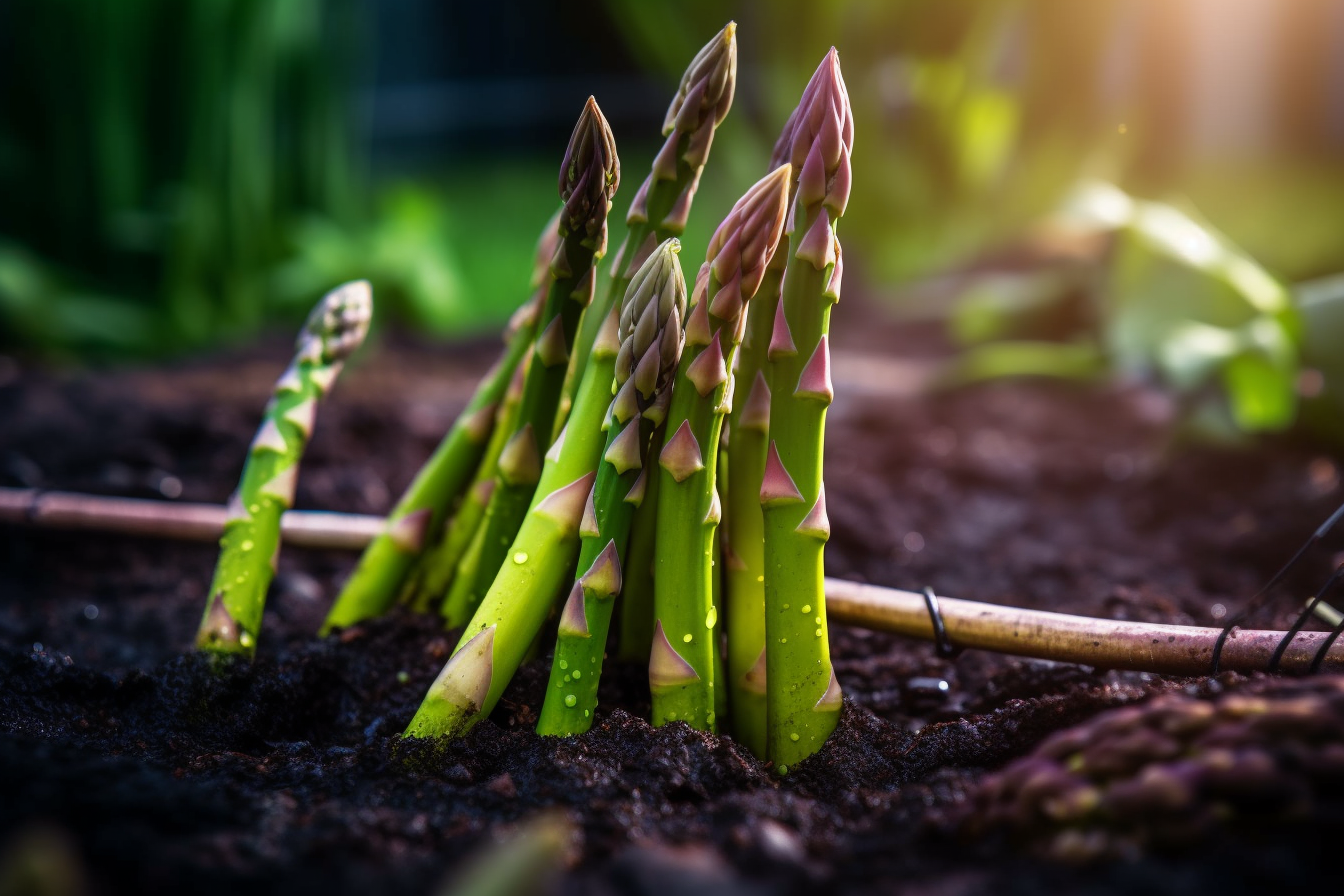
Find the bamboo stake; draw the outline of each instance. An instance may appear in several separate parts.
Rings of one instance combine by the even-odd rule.
[[[1213,646],[1220,629],[1107,620],[941,597],[937,598],[949,640],[954,646],[1091,666],[1178,675],[1204,675],[1210,671]],[[217,540],[227,514],[223,506],[108,497],[29,489],[0,488],[0,522],[48,528],[108,531],[134,535],[204,541]],[[827,578],[825,584],[828,612],[836,623],[928,640],[935,636],[923,593]],[[332,512],[290,510],[281,519],[285,543],[307,548],[359,550],[383,528],[383,517]],[[1264,671],[1284,631],[1236,630],[1224,648],[1222,669],[1243,672]],[[1305,673],[1327,632],[1300,632],[1281,659],[1282,671]],[[1342,638],[1332,646],[1323,665],[1323,671],[1344,672],[1344,642]]]
[[[1221,629],[1108,620],[938,597],[948,638],[954,646],[1105,668],[1137,670],[1176,675],[1202,675],[1210,672],[1213,646]],[[836,620],[853,626],[934,640],[933,624],[923,594],[829,578],[826,582],[827,607]],[[1284,631],[1236,630],[1224,647],[1222,669],[1245,672],[1264,670]],[[1300,632],[1283,656],[1281,667],[1285,672],[1306,672],[1327,632]],[[1325,671],[1344,671],[1344,645],[1335,643],[1322,666]]]

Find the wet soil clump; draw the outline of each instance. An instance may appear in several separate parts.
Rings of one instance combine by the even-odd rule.
[[[546,807],[566,813],[576,830],[560,893],[1131,893],[1250,892],[1310,884],[1332,870],[1333,842],[1344,833],[1344,799],[1327,738],[1309,750],[1268,751],[1296,797],[1269,813],[1211,807],[1193,835],[1145,841],[1128,822],[1115,848],[1056,849],[1061,828],[1041,793],[1001,778],[1074,725],[1118,726],[1105,714],[1166,700],[1194,704],[1238,698],[1295,706],[1309,685],[1259,675],[1177,679],[968,653],[947,661],[923,643],[837,626],[832,634],[837,673],[848,697],[840,729],[825,749],[782,782],[734,741],[674,725],[650,728],[644,669],[611,663],[595,729],[578,739],[540,739],[533,730],[550,659],[526,665],[491,718],[462,740],[440,747],[398,737],[455,641],[431,620],[402,612],[319,640],[313,633],[356,557],[294,548],[283,552],[256,665],[219,674],[189,650],[214,562],[214,546],[8,527],[0,531],[0,849],[33,842],[33,831],[59,831],[92,892],[432,893],[461,862]],[[1322,447],[1280,438],[1237,449],[1186,444],[1173,435],[1171,403],[1144,388],[1005,383],[936,395],[909,389],[900,366],[839,365],[827,447],[831,575],[972,599],[1112,618],[1209,625],[1240,606],[1342,500],[1338,457]],[[223,503],[235,483],[262,404],[288,350],[279,339],[252,350],[164,368],[81,374],[10,366],[0,387],[0,484]],[[389,336],[347,372],[322,412],[299,482],[298,507],[384,513],[451,422],[496,349],[488,344],[441,348]],[[1309,595],[1332,568],[1327,545],[1291,576],[1285,591]],[[1298,604],[1286,596],[1258,624],[1285,628]],[[891,334],[913,356],[927,349],[923,333]],[[1078,775],[1066,756],[1048,767],[1055,779]],[[855,331],[860,350],[875,337]]]

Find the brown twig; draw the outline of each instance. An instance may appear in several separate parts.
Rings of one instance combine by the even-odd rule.
[[[956,647],[1100,667],[1182,675],[1207,674],[1219,629],[1107,620],[940,597],[938,602],[949,642]],[[226,514],[224,506],[95,496],[61,492],[0,488],[0,522],[55,528],[98,530],[146,536],[208,541],[219,537]],[[826,582],[827,610],[832,619],[843,624],[930,640],[936,636],[924,594],[830,578]],[[330,512],[288,511],[282,521],[284,542],[299,547],[358,550],[384,526],[382,517]],[[1263,671],[1284,632],[1239,630],[1225,643],[1221,668],[1241,672]],[[1306,672],[1327,632],[1300,632],[1284,654],[1280,666],[1285,672]],[[1322,667],[1326,671],[1344,671],[1344,642],[1334,643]]]

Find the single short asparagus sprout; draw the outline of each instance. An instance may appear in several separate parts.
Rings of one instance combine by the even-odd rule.
[[[614,601],[621,594],[630,523],[635,508],[642,503],[650,475],[646,455],[651,431],[667,405],[659,400],[668,396],[681,352],[687,288],[677,258],[681,243],[670,237],[639,269],[628,288],[620,314],[619,335],[620,347],[615,366],[615,398],[608,413],[606,445],[581,529],[581,547],[577,569],[581,573],[574,583],[561,616],[551,676],[537,730],[542,735],[570,735],[583,733],[591,727]]]
[[[703,169],[707,161],[715,130],[728,114],[735,92],[737,51],[735,35],[737,25],[731,21],[698,52],[686,70],[667,111],[663,125],[664,145],[656,156],[650,172],[633,199],[626,219],[628,231],[610,266],[611,280],[604,294],[596,300],[582,322],[566,381],[565,396],[570,396],[583,374],[590,348],[608,311],[623,298],[633,275],[661,242],[683,233]],[[556,420],[563,421],[564,407]]]
[[[421,555],[408,575],[402,589],[401,601],[423,612],[434,606],[440,607],[451,627],[463,625],[474,610],[474,605],[455,616],[449,613],[446,596],[460,562],[481,522],[498,474],[498,460],[513,431],[527,366],[525,357],[515,367],[512,378],[496,411],[494,428],[481,460],[455,511],[444,527],[441,537]],[[508,329],[510,336],[521,334],[525,329],[535,333],[535,321],[549,291],[551,262],[559,241],[558,228],[560,209],[547,222],[538,241],[531,281],[533,298],[518,310],[510,321]]]
[[[250,449],[238,488],[230,500],[228,519],[220,542],[221,550],[197,639],[198,648],[219,655],[254,656],[268,588],[274,574],[280,546],[280,522],[283,512],[293,504],[300,460],[313,429],[318,401],[330,390],[346,359],[363,343],[372,315],[371,289],[367,281],[356,281],[334,289],[317,304],[297,339],[295,359],[278,381]]]
[[[535,338],[536,303],[528,301],[514,320],[503,355],[482,379],[470,401],[389,514],[385,531],[369,545],[334,603],[323,625],[323,632],[383,614],[395,600],[409,571],[426,546],[439,540],[446,516],[467,486],[485,454],[493,432],[497,409],[511,380]]]
[[[731,373],[735,350],[741,338],[747,304],[755,294],[783,228],[790,169],[786,163],[758,182],[738,201],[711,238],[706,260],[697,277],[686,325],[685,346],[668,415],[666,440],[659,456],[660,493],[657,514],[658,541],[655,550],[655,621],[649,668],[655,725],[679,720],[704,730],[715,730],[714,664],[716,651],[713,637],[718,611],[712,601],[712,551],[714,531],[722,515],[715,479],[722,422],[731,405]]]
[[[559,185],[563,206],[557,230],[561,240],[550,266],[552,280],[540,320],[514,431],[499,460],[499,472],[482,525],[480,561],[473,570],[459,569],[467,606],[478,602],[490,586],[527,511],[541,473],[543,452],[549,443],[570,356],[581,315],[593,299],[597,262],[607,250],[607,213],[619,182],[619,162],[610,129],[595,100],[590,97],[571,137],[560,172]]]
[[[646,284],[657,301],[653,314],[644,309],[634,324],[638,340],[626,347],[619,341],[618,309],[613,308],[597,342],[567,427],[548,453],[534,502],[497,575],[456,648],[407,729],[408,737],[457,736],[490,712],[517,669],[574,569],[587,508],[595,506],[594,485],[602,458],[617,459],[630,449],[633,439],[611,445],[602,427],[609,415],[619,418],[633,401],[637,414],[644,391],[659,379],[664,351],[670,355],[678,340],[658,341],[658,352],[645,351],[636,364],[631,388],[611,399],[617,365],[630,363],[623,355],[667,325],[660,310],[669,305],[677,309],[685,289],[676,257],[680,244],[669,239],[648,262],[647,285],[643,267],[635,279],[637,295]],[[614,549],[607,565],[600,556],[588,584],[599,589],[599,579],[620,576]],[[632,412],[622,433],[633,423]],[[609,580],[604,588],[616,591]]]
[[[832,48],[813,77],[775,147],[774,160],[795,164],[800,174],[791,214],[790,254],[768,351],[770,388],[769,445],[760,495],[764,521],[766,660],[767,755],[781,774],[820,748],[837,724],[843,698],[830,661],[825,607],[823,553],[830,532],[822,476],[825,416],[833,397],[828,338],[830,311],[840,294],[841,256],[835,226],[848,202],[853,121],[836,51]]]

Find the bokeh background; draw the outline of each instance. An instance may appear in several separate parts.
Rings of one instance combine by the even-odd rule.
[[[686,258],[698,258],[713,226],[745,187],[763,173],[775,135],[827,47],[837,45],[856,112],[855,193],[843,226],[847,289],[900,316],[946,317],[967,354],[961,377],[1023,372],[1091,375],[1098,367],[1152,370],[1183,389],[1215,380],[1232,393],[1231,417],[1244,428],[1275,428],[1291,417],[1299,397],[1329,391],[1329,359],[1312,358],[1312,334],[1344,335],[1337,273],[1344,264],[1344,0],[744,0],[740,2],[331,0],[0,0],[0,348],[28,356],[73,359],[179,356],[292,326],[326,287],[360,275],[375,281],[381,324],[453,339],[497,328],[525,295],[533,242],[556,201],[555,174],[572,122],[592,92],[613,124],[626,173],[618,216],[649,165],[665,106],[688,59],[730,17],[740,23],[737,103],[721,130],[688,228]],[[1339,319],[1333,330],[1303,320],[1303,302]]]

